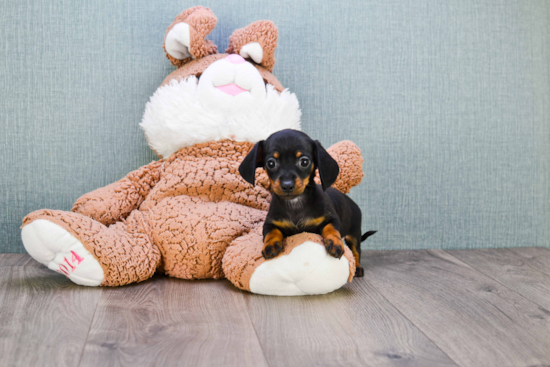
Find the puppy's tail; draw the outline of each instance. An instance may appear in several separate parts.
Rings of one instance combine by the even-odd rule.
[[[365,241],[366,239],[377,232],[378,231],[368,231],[362,235],[361,238],[361,242]]]

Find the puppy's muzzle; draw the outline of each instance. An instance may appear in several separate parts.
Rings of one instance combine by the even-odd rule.
[[[292,180],[283,180],[280,185],[281,189],[284,194],[292,194],[295,188],[295,182]]]

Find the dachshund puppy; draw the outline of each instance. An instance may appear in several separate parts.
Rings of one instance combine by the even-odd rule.
[[[323,238],[327,253],[338,259],[344,254],[343,239],[353,253],[356,261],[356,277],[362,277],[364,272],[360,264],[360,243],[377,231],[369,231],[361,236],[361,210],[348,196],[335,189],[330,187],[337,179],[339,172],[338,164],[321,145],[303,132],[287,129],[272,134],[267,140],[258,142],[244,159],[239,168],[240,175],[248,182],[254,185],[256,168],[263,167],[271,180],[272,199],[263,229],[264,245],[262,253],[265,259],[275,258],[282,250],[283,238],[303,232],[319,233]],[[321,185],[314,184],[315,170],[319,170]]]

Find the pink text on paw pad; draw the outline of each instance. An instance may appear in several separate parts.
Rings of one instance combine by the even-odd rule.
[[[71,257],[71,261],[68,260],[67,257],[64,257],[63,263],[59,264],[59,271],[67,276],[74,271],[79,264],[85,259],[81,257],[78,254],[73,251],[71,251],[72,256]]]

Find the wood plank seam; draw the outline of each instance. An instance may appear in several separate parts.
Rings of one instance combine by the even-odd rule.
[[[22,254],[2,253],[0,256],[0,267],[39,267],[45,266],[36,261],[31,257],[27,254]],[[16,265],[12,265],[15,261]],[[26,257],[25,261],[23,259]]]
[[[103,290],[102,288],[100,295],[97,299],[97,301],[94,310],[86,336],[85,340],[83,344],[81,352],[77,366],[80,366],[81,364],[84,353],[88,340],[88,339],[93,323],[96,313],[100,301],[104,294]]]
[[[247,306],[246,309],[246,314],[249,321],[252,326],[255,335],[259,346],[265,361],[266,365],[271,366],[266,355],[262,344],[257,332],[255,324],[253,322],[249,312],[249,308]],[[244,291],[240,289],[239,290],[240,294],[244,304],[247,305],[247,303],[243,293],[244,293]]]
[[[545,308],[541,306],[537,303],[527,298],[521,294],[511,288],[505,284],[502,283],[497,279],[491,276],[486,274],[480,270],[474,267],[468,263],[456,257],[445,250],[441,250],[458,261],[461,262],[476,271],[484,276],[489,278],[495,281],[500,284],[506,288],[510,291],[523,298],[529,302],[534,304],[542,308],[548,312],[550,313],[550,311]]]
[[[528,298],[522,294],[513,289],[509,286],[498,279],[484,272],[476,267],[465,260],[460,259],[450,253],[446,250],[442,250],[459,261],[462,262],[478,272],[483,275],[495,281],[512,292],[515,293],[529,302],[530,302],[538,306],[543,310],[550,314],[550,310],[533,300]],[[531,267],[539,272],[545,274],[545,273],[535,268]],[[516,254],[515,252],[512,253]]]
[[[460,364],[449,356],[434,340],[424,333],[420,327],[411,320],[395,305],[379,291],[377,287],[376,287],[370,282],[365,278],[361,279],[367,282],[376,292],[391,305],[396,311],[398,313],[407,320],[422,334],[438,348],[441,352],[442,353],[448,357],[452,362],[456,364],[456,366],[460,366]]]
[[[489,310],[488,319],[481,315],[484,320],[491,320],[496,321],[504,316],[508,319],[501,324],[496,325],[501,332],[507,328],[514,330],[513,325],[509,325],[510,322],[515,323],[515,327],[525,331],[519,335],[530,334],[526,330],[524,320],[529,325],[534,326],[537,331],[543,335],[547,335],[548,331],[543,324],[547,325],[549,320],[547,316],[548,312],[542,308],[536,303],[526,298],[514,291],[496,281],[491,277],[487,276],[477,269],[444,251],[440,250],[428,250],[425,255],[421,255],[423,251],[419,251],[418,259],[413,256],[414,251],[402,251],[402,256],[387,254],[393,251],[374,251],[373,257],[365,256],[365,262],[369,265],[364,268],[370,270],[372,279],[367,278],[370,284],[374,283],[380,286],[374,288],[379,292],[385,294],[396,303],[391,302],[401,313],[410,315],[412,319],[416,320],[418,324],[411,322],[418,329],[425,334],[428,333],[438,340],[430,339],[438,348],[442,348],[447,351],[460,361],[458,365],[470,365],[474,366],[479,365],[479,359],[475,359],[469,349],[466,353],[464,347],[455,348],[456,343],[453,342],[453,337],[444,337],[440,339],[438,337],[446,332],[441,329],[441,325],[436,325],[435,331],[430,320],[435,320],[423,305],[424,301],[420,300],[411,304],[401,296],[394,297],[394,291],[398,293],[407,287],[408,282],[402,277],[397,277],[393,281],[393,273],[401,274],[410,267],[414,269],[425,267],[431,271],[430,277],[445,267],[443,264],[433,263],[429,261],[430,257],[440,258],[436,255],[438,251],[445,256],[437,261],[441,260],[460,267],[462,271],[455,272],[450,270],[452,274],[457,274],[460,278],[465,277],[470,283],[466,289],[476,291],[478,286],[482,287],[479,291],[484,291],[483,286],[490,289],[486,291],[490,294],[492,286],[484,286],[484,280],[502,288],[504,297],[503,306],[509,306],[507,310],[502,310],[497,302],[501,299],[493,299],[490,303],[485,302],[483,297],[478,297],[474,295],[476,302],[483,306],[481,311]],[[549,358],[548,349],[541,348],[541,346],[548,346],[548,339],[544,342],[539,343],[534,341],[533,334],[528,339],[532,342],[523,345],[530,347],[526,349],[519,349],[515,348],[491,352],[485,352],[493,350],[494,344],[487,345],[482,342],[480,345],[485,345],[486,351],[481,350],[481,355],[501,358],[505,356],[507,361],[511,356],[516,359],[516,364],[504,363],[502,359],[498,364],[491,363],[494,365],[526,365],[519,363],[527,360],[532,364],[546,364]],[[453,299],[460,294],[468,294],[463,292],[453,295],[452,288],[450,293],[443,292],[441,298],[435,293],[434,304],[438,304],[440,299],[449,301],[449,296],[451,297],[450,302],[443,302],[443,312],[449,316],[456,310],[453,304]],[[510,309],[514,312],[517,310],[516,305],[518,301],[522,305],[530,312],[535,312],[529,315],[523,315],[523,312],[517,316],[510,317],[509,313]],[[413,292],[430,292],[430,287],[422,287],[414,288]],[[425,285],[420,275],[426,272],[416,272],[413,278]],[[493,335],[480,329],[473,337]],[[465,331],[467,336],[473,331],[468,328],[464,329],[463,325],[455,325]],[[504,342],[496,344],[510,347],[510,343],[506,342],[507,338],[503,338]],[[377,261],[378,255],[380,256],[379,261],[380,266],[376,272],[377,268],[372,266]],[[439,286],[449,285],[448,280],[435,284]],[[470,307],[467,301],[461,300],[462,307]],[[497,317],[492,317],[490,313],[491,307],[499,312],[493,313]],[[480,316],[479,312],[472,315],[474,316]],[[388,266],[387,271],[383,271],[386,267],[385,262]],[[408,256],[414,257],[410,262]],[[423,309],[425,311],[414,313]],[[523,361],[517,359],[523,357]],[[486,325],[491,327],[490,322]],[[427,261],[422,260],[426,257]],[[401,251],[397,251],[393,253],[398,253]],[[395,281],[395,287],[392,285]],[[520,326],[523,325],[523,330]]]
[[[90,313],[94,312],[96,305],[92,305],[93,300],[98,300],[101,290],[79,287],[63,276],[55,273],[41,265],[39,266],[2,266],[2,286],[0,290],[0,322],[3,331],[1,365],[35,365],[44,360],[53,365],[78,365],[78,348],[84,348],[91,321]],[[90,323],[86,329],[86,322]]]
[[[517,248],[509,248],[510,251],[517,255],[526,260],[525,263],[526,264],[530,267],[544,274],[550,275],[550,273],[533,266],[530,262],[531,259],[522,254],[522,253],[514,250]],[[550,252],[550,249],[548,249],[544,247],[536,247],[534,248],[539,248],[544,250]]]

